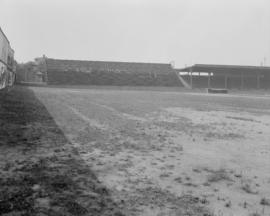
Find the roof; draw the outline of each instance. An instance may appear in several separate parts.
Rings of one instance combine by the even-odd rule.
[[[195,65],[183,68],[184,69],[176,69],[177,71],[182,72],[187,71],[202,72],[214,72],[218,73],[235,72],[254,72],[252,73],[259,72],[269,72],[270,74],[270,67],[262,66],[251,66],[233,65],[221,65],[203,64],[195,64]]]
[[[8,42],[9,43],[10,43],[7,37],[1,28],[0,26],[0,31],[5,38]]]
[[[56,59],[46,58],[47,67],[52,70],[55,69],[60,69],[62,70],[67,69],[82,68],[84,67],[93,69],[108,70],[132,71],[139,71],[137,72],[143,71],[148,72],[153,70],[159,72],[164,73],[173,71],[173,69],[170,64],[160,63],[150,63],[128,62],[124,62],[102,61],[96,61],[74,60],[68,60]]]

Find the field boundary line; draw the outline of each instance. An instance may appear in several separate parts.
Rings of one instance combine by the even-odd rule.
[[[94,119],[91,119],[86,116],[83,114],[77,109],[71,106],[67,105],[68,108],[75,114],[83,120],[88,123],[89,123],[90,126],[93,127],[103,130],[109,130],[109,126],[105,124],[103,124],[98,121]]]

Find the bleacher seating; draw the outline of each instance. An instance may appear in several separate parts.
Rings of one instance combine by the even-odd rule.
[[[48,84],[63,85],[113,85],[152,86],[182,86],[178,79],[176,74],[170,64],[135,63],[117,62],[89,61],[66,60],[62,60],[52,59],[46,58],[47,82]]]

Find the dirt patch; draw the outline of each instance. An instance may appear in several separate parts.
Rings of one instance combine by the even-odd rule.
[[[226,118],[231,119],[243,121],[255,122],[260,123],[260,121],[257,121],[253,119],[249,118],[240,117],[232,116],[226,116]]]
[[[212,170],[208,172],[211,172],[211,174],[207,176],[207,181],[213,183],[213,182],[226,181],[232,181],[228,173],[225,169],[221,169],[217,170]]]
[[[196,215],[201,213],[219,215],[237,215],[245,216],[265,208],[265,214],[269,214],[269,206],[260,204],[262,198],[269,198],[269,173],[265,172],[269,167],[269,125],[270,121],[268,113],[269,101],[264,98],[251,99],[250,97],[212,96],[200,94],[184,94],[177,92],[136,91],[87,89],[81,90],[34,88],[35,93],[46,106],[49,111],[86,163],[90,165],[104,185],[110,189],[113,198],[119,206],[127,208],[129,215],[151,216],[170,215]],[[241,119],[227,118],[229,116],[242,118]],[[73,109],[63,109],[63,107],[73,107]],[[104,129],[103,125],[109,126]]]

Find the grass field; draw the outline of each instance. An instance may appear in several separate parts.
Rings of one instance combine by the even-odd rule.
[[[66,136],[78,150],[84,161],[90,165],[98,177],[111,192],[114,199],[119,202],[123,200],[128,211],[136,215],[181,215],[184,206],[198,212],[203,211],[199,208],[209,209],[216,215],[247,215],[255,213],[262,215],[270,215],[270,116],[270,98],[256,95],[247,96],[235,95],[208,95],[204,93],[189,93],[165,90],[161,91],[149,90],[101,89],[31,88],[46,107]]]
[[[91,170],[108,190],[111,198],[126,215],[172,215],[217,215],[270,215],[270,97],[257,95],[239,95],[235,94],[221,95],[209,95],[203,92],[181,92],[176,89],[162,88],[139,89],[115,88],[61,88],[31,87],[29,88],[44,106],[71,145],[78,151],[79,157]],[[71,153],[66,149],[66,154]]]

